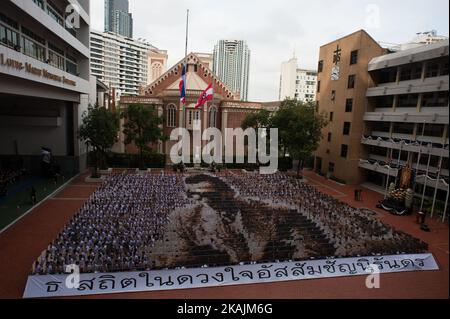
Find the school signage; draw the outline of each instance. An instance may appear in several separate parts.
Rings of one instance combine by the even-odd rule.
[[[32,64],[27,62],[26,63],[13,59],[9,58],[5,58],[4,54],[0,53],[0,66],[4,66],[15,69],[19,71],[23,71],[29,74],[51,80],[57,82],[63,83],[72,86],[76,87],[76,82],[67,78],[63,76],[52,73],[45,69],[36,67]]]
[[[432,254],[418,254],[348,258],[277,263],[246,265],[211,268],[144,271],[138,272],[81,274],[77,288],[68,288],[71,275],[59,275],[29,276],[23,298],[57,297],[72,296],[84,296],[88,295],[154,291],[210,287],[249,284],[266,283],[300,280],[351,276],[367,276],[375,272],[386,273],[439,270],[439,268]]]

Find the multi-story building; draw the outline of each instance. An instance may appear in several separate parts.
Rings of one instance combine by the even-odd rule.
[[[364,157],[365,149],[361,143],[361,137],[364,132],[364,116],[366,109],[366,92],[372,81],[367,71],[369,62],[374,58],[387,53],[365,30],[361,30],[327,44],[320,48],[320,56],[318,66],[318,76],[316,106],[317,112],[324,114],[329,124],[322,130],[323,138],[318,149],[315,154],[315,170],[320,173],[351,184],[360,184],[365,178],[359,166],[360,159]]]
[[[218,76],[221,81],[238,94],[241,100],[246,101],[248,100],[250,65],[250,59],[251,53],[245,41],[239,40],[221,40],[215,45],[214,52],[214,57],[213,72]]]
[[[414,39],[406,43],[402,44],[398,46],[394,46],[392,49],[396,51],[406,50],[421,46],[427,44],[433,44],[438,42],[443,41],[448,39],[448,37],[444,36],[438,34],[436,30],[431,30],[433,31],[421,32],[417,33]]]
[[[138,95],[140,87],[145,86],[156,77],[160,76],[165,70],[167,59],[167,52],[159,50],[147,42],[130,39],[110,32],[104,33],[96,31],[91,31],[90,43],[91,45],[91,68],[92,74],[111,88],[115,89],[121,95]]]
[[[438,186],[438,198],[444,201],[448,187],[449,169],[449,150],[448,145],[449,127],[449,41],[445,40],[415,48],[386,55],[375,58],[369,63],[368,69],[372,82],[367,92],[367,105],[364,119],[366,127],[362,141],[367,156],[363,157],[359,165],[367,180],[384,188],[399,178],[399,167],[408,167],[414,171],[416,176],[416,190],[419,194],[423,194],[423,186],[427,186],[425,194],[433,198],[436,187],[435,179],[439,177]],[[427,173],[433,180],[429,179],[425,182]]]
[[[316,100],[317,77],[317,71],[313,70],[298,69],[298,61],[295,56],[287,62],[282,63],[282,67],[280,79],[280,88],[279,99],[283,100],[287,98],[294,99],[304,102],[312,102]]]
[[[129,0],[105,0],[105,32],[110,32],[118,34],[129,38],[133,38],[133,20],[132,15],[129,11]]]
[[[89,0],[60,0],[56,1],[38,0],[29,1],[15,0],[2,1],[0,11],[0,157],[12,157],[20,159],[24,167],[31,171],[39,169],[41,147],[49,148],[64,172],[71,174],[80,170],[85,164],[86,150],[76,136],[83,112],[87,109],[89,103],[95,103],[96,79],[90,76],[89,61],[90,57],[89,44]],[[74,11],[75,4],[79,11]]]

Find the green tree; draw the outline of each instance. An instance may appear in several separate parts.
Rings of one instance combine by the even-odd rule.
[[[82,125],[80,126],[79,133],[79,139],[93,148],[94,162],[94,167],[92,177],[98,178],[98,169],[100,161],[105,161],[107,151],[112,147],[117,140],[117,134],[119,130],[119,119],[116,114],[103,107],[96,106],[89,106],[87,111],[83,115]]]
[[[258,129],[263,128],[270,129],[271,125],[271,112],[267,110],[262,109],[257,112],[247,114],[243,121],[240,127],[244,130],[251,128],[255,129],[257,134],[257,141],[256,141],[258,144]],[[270,135],[268,131],[268,133],[267,144],[270,145]],[[245,140],[245,144],[247,147],[248,143],[248,140]],[[259,159],[257,155],[257,163],[259,163]]]
[[[246,130],[248,128],[252,128],[256,129],[263,128],[269,128],[270,126],[271,119],[270,118],[271,113],[269,111],[265,110],[260,110],[260,111],[253,113],[249,113],[245,118],[241,125],[242,129]]]
[[[295,100],[288,99],[283,101],[279,109],[272,119],[272,126],[279,128],[279,134],[280,144],[290,155],[293,159],[298,160],[297,175],[299,175],[304,161],[317,149],[322,138],[322,130],[327,124],[326,117],[322,114],[317,114],[313,105],[309,103],[306,104]]]
[[[125,144],[129,145],[129,144],[134,143],[139,150],[140,169],[144,169],[144,161],[143,159],[144,153],[150,151],[149,144],[158,142],[160,140],[166,140],[162,129],[160,126],[163,122],[163,117],[158,116],[157,109],[153,106],[147,105],[135,104],[133,105],[129,105],[127,109],[123,111],[122,116],[125,120],[123,132],[125,136]]]

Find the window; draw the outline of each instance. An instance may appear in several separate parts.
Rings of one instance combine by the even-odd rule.
[[[334,173],[335,169],[335,163],[330,162],[329,165],[329,171],[330,173]]]
[[[399,94],[397,107],[400,108],[405,107],[412,108],[416,108],[418,103],[418,94],[407,94],[405,95],[400,95]]]
[[[44,62],[45,60],[45,49],[44,47],[29,39],[25,37],[23,37],[23,52],[24,54]]]
[[[334,90],[332,90],[331,95],[331,101],[335,101],[336,97],[336,91]]]
[[[350,75],[348,79],[348,88],[351,89],[355,88],[355,85],[356,75]]]
[[[320,60],[318,64],[318,73],[324,72],[323,71],[323,67],[324,63],[323,60]]]
[[[214,128],[217,127],[217,108],[213,106],[213,107],[210,108],[209,124],[209,128],[210,127]]]
[[[406,81],[410,80],[419,79],[422,77],[422,63],[414,63],[414,64],[401,67],[400,76],[400,81]]]
[[[422,107],[447,107],[449,103],[449,95],[448,91],[444,91],[446,92],[441,92],[427,93],[423,94],[422,101]]]
[[[346,101],[346,105],[345,112],[350,113],[352,112],[353,108],[353,99],[347,99]]]
[[[358,50],[356,50],[351,52],[350,61],[350,65],[353,65],[358,63]]]
[[[417,130],[418,134],[422,135],[422,131],[424,131],[424,136],[434,137],[438,137],[440,138],[444,136],[445,126],[446,125],[436,124],[419,124]],[[425,125],[425,129],[423,129],[423,125]]]
[[[193,112],[194,111],[190,110],[188,112],[188,124],[191,125],[192,125],[193,119]]]
[[[56,22],[62,26],[64,26],[64,23],[63,14],[51,1],[47,1],[47,14],[56,21]]]
[[[332,141],[332,133],[328,133],[328,136],[327,141],[330,142]]]
[[[389,68],[383,69],[379,71],[379,84],[396,82],[397,72],[397,68],[393,67]]]
[[[318,81],[317,84],[317,93],[321,92],[320,91],[321,81]]]
[[[176,107],[173,105],[169,105],[167,109],[167,127],[175,127],[176,125]]]
[[[351,130],[351,123],[349,122],[344,122],[343,133],[343,135],[349,135]]]
[[[341,157],[343,158],[347,158],[348,154],[348,145],[343,145],[345,144],[341,145]]]
[[[396,134],[403,134],[412,135],[414,132],[414,125],[413,123],[409,123],[395,122],[393,125],[393,133]]]
[[[391,128],[391,123],[389,122],[373,122],[372,128],[374,132],[385,132],[389,133]]]
[[[11,29],[0,24],[0,43],[4,44],[5,45],[14,49],[18,49],[20,45],[19,36],[19,34]]]
[[[439,74],[439,62],[436,60],[434,60],[427,63],[426,72],[426,78],[435,77],[437,77]]]
[[[200,112],[201,111],[197,110],[195,111],[194,112],[194,118],[196,121],[200,120]]]
[[[37,5],[43,10],[44,10],[44,5],[43,0],[33,0],[33,2]]]
[[[329,121],[332,122],[333,122],[334,114],[334,112],[330,112],[329,117]]]

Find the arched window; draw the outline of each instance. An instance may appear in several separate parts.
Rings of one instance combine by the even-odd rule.
[[[216,128],[217,126],[217,112],[218,114],[217,108],[216,106],[212,106],[210,107],[209,120],[209,127]]]
[[[162,74],[162,65],[159,63],[154,63],[152,66],[152,80],[154,81],[159,78]]]
[[[172,104],[167,107],[167,119],[166,117],[167,123],[167,127],[176,127],[176,106],[175,106]]]

